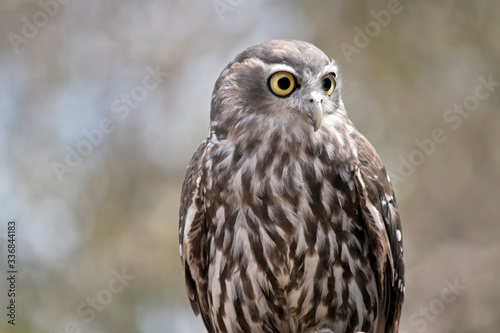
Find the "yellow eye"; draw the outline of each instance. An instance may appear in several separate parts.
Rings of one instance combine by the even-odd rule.
[[[272,91],[277,95],[283,97],[289,95],[293,91],[295,84],[295,80],[292,74],[283,71],[279,72],[273,74],[270,79],[269,84]]]
[[[330,74],[325,75],[322,81],[322,88],[325,92],[327,95],[331,95],[335,88],[335,78],[333,73],[328,73]]]

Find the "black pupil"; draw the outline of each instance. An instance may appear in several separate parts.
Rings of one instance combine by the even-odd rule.
[[[285,77],[283,77],[279,79],[277,83],[279,88],[282,90],[286,90],[290,87],[291,83],[289,79]]]
[[[332,86],[332,82],[329,78],[325,78],[322,83],[322,87],[324,91],[329,91]]]

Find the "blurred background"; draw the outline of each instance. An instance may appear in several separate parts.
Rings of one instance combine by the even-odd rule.
[[[185,293],[178,246],[178,211],[180,190],[187,162],[208,131],[210,94],[221,69],[242,49],[269,39],[291,38],[312,42],[340,64],[346,82],[342,97],[352,120],[377,149],[393,178],[403,223],[406,263],[406,296],[400,332],[474,332],[497,331],[500,324],[500,109],[500,1],[323,1],[307,2],[221,0],[184,2],[163,0],[132,1],[2,0],[0,7],[0,309],[0,332],[204,332],[201,319],[193,316]],[[16,326],[7,324],[7,220],[17,220],[17,265]]]

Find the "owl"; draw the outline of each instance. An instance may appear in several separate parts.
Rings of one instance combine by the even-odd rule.
[[[179,240],[187,293],[194,314],[200,314],[208,332],[238,332],[327,333],[369,332],[384,333],[397,332],[404,295],[404,267],[401,224],[392,185],[380,158],[373,147],[348,118],[341,96],[343,82],[337,64],[316,47],[306,42],[290,40],[274,40],[250,47],[238,54],[223,70],[216,82],[212,95],[209,133],[193,155],[186,172],[181,194]]]

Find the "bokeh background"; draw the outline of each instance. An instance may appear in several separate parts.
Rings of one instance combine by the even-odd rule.
[[[0,332],[204,332],[200,318],[192,315],[185,293],[178,247],[178,202],[184,171],[191,155],[207,133],[212,87],[222,69],[241,49],[269,39],[288,38],[310,41],[339,62],[346,80],[344,100],[351,119],[376,147],[393,178],[403,223],[407,274],[406,298],[400,332],[495,332],[500,325],[500,85],[500,1],[320,1],[308,2],[220,0],[204,1],[145,0],[137,1],[2,0],[0,4],[0,248]],[[17,220],[17,325],[7,325],[6,234],[9,219]],[[115,277],[124,274],[123,283]],[[156,81],[150,77],[156,71]]]

